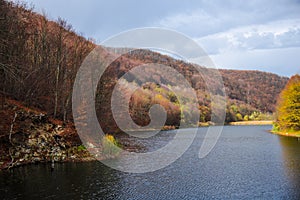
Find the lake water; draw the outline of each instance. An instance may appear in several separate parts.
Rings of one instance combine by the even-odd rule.
[[[56,164],[52,173],[49,164],[30,165],[14,169],[10,172],[6,171],[0,173],[0,199],[267,199],[300,199],[300,141],[296,138],[290,138],[274,135],[267,132],[272,126],[225,126],[221,136],[215,147],[208,156],[202,159],[198,158],[199,149],[207,128],[200,128],[197,136],[188,151],[174,163],[160,170],[142,174],[134,174],[121,172],[107,167],[99,162]],[[154,146],[172,137],[172,130],[153,138],[150,142]]]

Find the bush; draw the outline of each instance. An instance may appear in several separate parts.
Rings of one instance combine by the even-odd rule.
[[[83,145],[81,145],[77,147],[77,150],[80,151],[86,150],[86,147]]]
[[[241,114],[239,113],[236,114],[236,119],[239,121],[243,121],[243,118]]]
[[[106,155],[113,156],[114,156],[118,155],[120,150],[119,147],[118,143],[117,142],[114,137],[115,136],[109,135],[111,134],[107,134],[103,137],[102,141],[102,145],[103,149],[102,153]]]

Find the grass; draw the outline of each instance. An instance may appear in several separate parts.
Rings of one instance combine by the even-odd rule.
[[[83,145],[81,145],[77,147],[77,150],[80,151],[86,150],[86,147]]]

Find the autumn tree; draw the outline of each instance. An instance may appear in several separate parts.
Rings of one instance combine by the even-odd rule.
[[[281,93],[278,100],[277,109],[277,117],[276,122],[274,128],[278,130],[279,131],[299,131],[300,129],[300,75],[296,75],[291,77],[290,79]]]

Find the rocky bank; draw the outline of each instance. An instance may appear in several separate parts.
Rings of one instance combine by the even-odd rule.
[[[44,112],[27,108],[16,101],[7,99],[0,109],[0,150],[1,154],[0,161],[0,168],[3,169],[30,163],[46,162],[85,161],[91,161],[95,159],[85,148],[81,143],[74,126],[70,122],[65,124],[61,121],[49,118]]]

